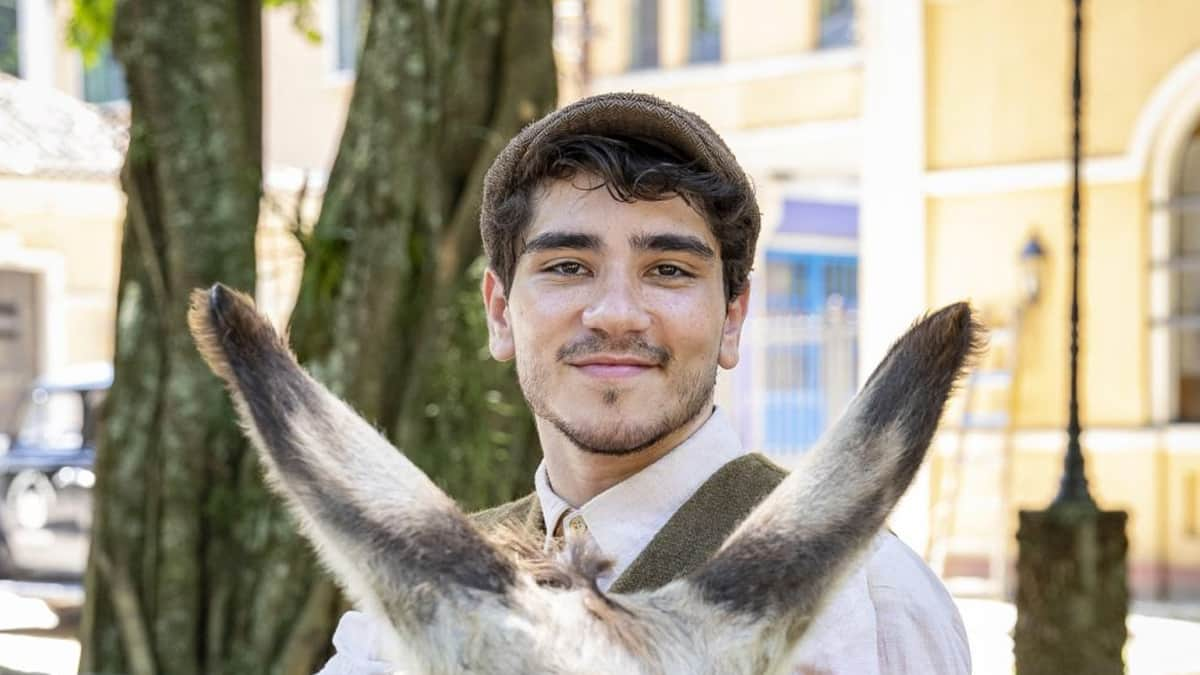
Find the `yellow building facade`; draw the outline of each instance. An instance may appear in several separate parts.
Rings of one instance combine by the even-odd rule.
[[[0,273],[17,284],[5,287],[4,303],[20,298],[18,313],[31,309],[29,320],[15,319],[21,330],[31,335],[31,343],[20,351],[29,361],[14,369],[23,377],[57,371],[78,364],[110,360],[112,354],[118,255],[124,198],[118,183],[126,132],[127,106],[123,104],[124,88],[109,53],[90,69],[79,54],[64,43],[71,3],[39,0],[13,0],[0,9],[1,42],[13,50],[0,56],[4,100],[0,105],[0,124],[5,125],[5,142],[0,149]],[[32,293],[20,293],[26,278]]]
[[[1131,576],[1136,592],[1167,598],[1200,596],[1200,493],[1200,412],[1196,398],[1200,337],[1196,248],[1200,215],[1187,195],[1200,192],[1197,176],[1200,100],[1200,5],[1183,1],[1146,3],[1086,2],[1084,48],[1083,171],[1080,303],[1080,402],[1091,489],[1102,506],[1129,511]],[[1037,235],[1047,251],[1042,297],[1028,310],[1020,328],[1017,388],[1014,398],[1013,466],[1009,486],[1012,508],[1039,508],[1056,492],[1067,409],[1067,356],[1070,264],[1068,144],[1070,129],[1069,68],[1070,3],[934,2],[925,4],[926,85],[925,226],[927,299],[931,306],[966,296],[982,304],[1004,305],[1004,291],[1017,286],[1014,255],[1031,235]]]
[[[987,367],[1015,366],[1007,390],[980,391],[974,405],[1006,411],[1009,425],[961,431],[962,412],[950,411],[933,457],[894,520],[895,529],[948,576],[997,576],[995,553],[1011,562],[1017,508],[1042,508],[1054,495],[1060,473],[1067,408],[1070,2],[1051,0],[556,0],[556,41],[563,103],[588,93],[635,90],[653,93],[695,110],[715,125],[751,175],[759,195],[764,225],[742,365],[720,383],[721,403],[732,411],[747,444],[788,461],[825,426],[897,335],[926,309],[968,297],[986,314],[998,337]],[[1086,0],[1081,399],[1090,486],[1102,506],[1129,511],[1131,580],[1143,597],[1200,597],[1200,417],[1197,412],[1200,223],[1195,209],[1200,179],[1200,6],[1189,0],[1145,2]],[[334,154],[352,88],[355,27],[351,0],[313,0],[323,42],[309,42],[294,28],[290,9],[264,9],[264,130],[268,199],[260,241],[260,300],[280,315],[290,306],[300,256],[284,226],[302,182],[316,199]],[[9,175],[0,179],[0,269],[35,270],[46,285],[41,368],[105,357],[111,350],[121,199],[113,171],[101,181]],[[23,78],[85,99],[89,90],[80,61],[60,41],[66,4],[21,0]],[[1045,251],[1039,298],[1020,313],[1024,273],[1017,255],[1034,234]],[[55,201],[65,186],[87,198]]]
[[[125,125],[59,91],[0,73],[0,245],[0,418],[7,429],[13,409],[34,377],[62,371],[72,365],[110,361],[112,352],[120,220],[124,210],[124,198],[116,181],[125,143]]]
[[[90,68],[79,53],[65,42],[72,4],[45,0],[15,0],[6,7],[14,16],[0,16],[0,27],[12,30],[0,43],[17,46],[0,71],[0,123],[6,132],[0,142],[0,418],[5,417],[34,377],[70,371],[82,365],[111,361],[114,350],[118,272],[125,199],[119,179],[128,126],[128,107],[121,70],[106,49]],[[293,302],[302,255],[289,230],[296,213],[294,197],[306,181],[318,200],[326,168],[332,160],[353,81],[343,70],[327,64],[325,49],[306,40],[294,27],[291,12],[266,10],[264,17],[265,105],[269,118],[265,128],[267,191],[258,241],[260,303],[275,316],[285,315]],[[321,21],[329,19],[334,0],[323,0]],[[300,213],[310,219],[318,201],[309,199]]]
[[[961,586],[1000,592],[1012,581],[988,566],[998,546],[1011,564],[1017,508],[1043,508],[1057,492],[1066,427],[1070,248],[1070,3],[1037,0],[713,1],[699,0],[590,0],[574,34],[584,47],[564,63],[575,95],[632,89],[654,93],[694,109],[715,125],[753,176],[762,202],[765,229],[753,288],[759,297],[776,291],[767,257],[780,245],[822,250],[820,237],[784,233],[792,200],[849,204],[856,209],[858,379],[863,379],[891,341],[921,311],[969,298],[996,329],[997,345],[983,367],[1011,371],[973,388],[971,405],[961,400],[948,414],[932,460],[894,523],[913,547],[930,552],[944,575],[999,577],[999,585]],[[1200,5],[1185,0],[1142,3],[1091,1],[1086,4],[1080,394],[1090,486],[1101,506],[1129,511],[1131,581],[1141,597],[1200,597],[1200,301],[1200,211],[1200,110]],[[1023,304],[1026,276],[1018,255],[1033,235],[1044,251],[1037,302]],[[696,59],[696,31],[710,32],[717,21],[720,49]],[[849,15],[851,40],[829,37]]]

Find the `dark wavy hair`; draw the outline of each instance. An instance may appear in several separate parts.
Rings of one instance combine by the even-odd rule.
[[[518,175],[515,188],[501,201],[490,222],[484,224],[485,247],[490,253],[489,265],[501,280],[506,290],[511,288],[517,261],[524,249],[524,235],[533,217],[537,190],[550,181],[569,180],[580,174],[592,174],[601,180],[590,189],[605,188],[614,199],[625,202],[665,200],[678,196],[704,218],[719,243],[725,291],[729,302],[744,290],[753,262],[758,230],[757,205],[750,191],[719,174],[699,167],[673,147],[656,139],[639,136],[604,136],[579,134],[566,136],[539,146],[525,159]]]

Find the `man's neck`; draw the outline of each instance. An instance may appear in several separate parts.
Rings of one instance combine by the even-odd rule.
[[[639,472],[673,450],[687,439],[709,419],[713,410],[710,405],[705,411],[649,447],[629,454],[615,455],[582,450],[551,424],[540,418],[536,420],[549,482],[554,492],[573,507],[580,507],[599,494]]]

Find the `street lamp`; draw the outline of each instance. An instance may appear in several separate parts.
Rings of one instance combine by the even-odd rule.
[[[1079,312],[1081,137],[1083,0],[1074,0],[1071,162],[1070,342],[1069,347],[1067,449],[1059,492],[1048,509],[1020,511],[1017,604],[1018,613],[1014,634],[1015,666],[1020,675],[1058,675],[1062,673],[1119,674],[1124,672],[1122,653],[1126,638],[1126,614],[1128,606],[1126,512],[1101,510],[1088,491],[1080,440],[1081,431],[1078,396]],[[1022,251],[1021,259],[1032,266],[1045,255],[1035,238]]]
[[[1019,256],[1022,278],[1023,306],[1028,307],[1036,304],[1040,297],[1042,286],[1042,281],[1046,258],[1046,253],[1036,234],[1032,234],[1021,250]]]

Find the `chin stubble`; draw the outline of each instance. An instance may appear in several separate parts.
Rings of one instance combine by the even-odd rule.
[[[548,421],[575,445],[585,452],[613,456],[634,454],[653,446],[704,412],[715,388],[717,365],[715,361],[710,368],[700,370],[685,377],[670,399],[679,403],[676,407],[664,406],[666,414],[655,423],[634,429],[627,428],[587,429],[570,424],[554,411],[542,395],[545,377],[538,373],[527,373],[518,366],[518,379],[526,399],[535,415]],[[620,401],[622,390],[614,388],[604,391],[601,396],[605,407],[615,407]]]

